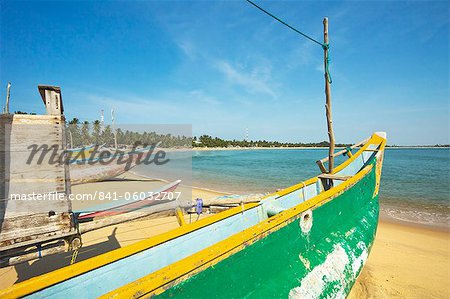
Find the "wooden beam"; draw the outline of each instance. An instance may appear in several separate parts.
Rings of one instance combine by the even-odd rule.
[[[261,201],[262,196],[254,195],[250,195],[252,196],[247,196],[232,198],[220,198],[204,199],[203,201],[203,205],[204,207],[217,206],[217,207],[222,206],[235,206],[239,205],[243,203],[257,203]]]
[[[151,218],[156,218],[175,215],[175,211],[176,205],[174,204],[169,205],[165,204],[157,205],[150,208],[134,211],[128,213],[120,214],[108,217],[99,218],[99,219],[94,218],[91,222],[84,222],[79,224],[79,230],[81,234],[91,231],[96,230],[101,228],[135,220],[146,217]]]
[[[38,259],[52,254],[59,253],[67,251],[67,245],[61,242],[56,245],[51,245],[43,246],[40,250],[38,249],[29,252],[27,251],[21,255],[17,255],[9,257],[0,257],[0,267],[4,267],[11,266],[28,261]]]
[[[323,179],[327,179],[338,180],[345,181],[351,177],[352,176],[343,176],[331,174],[322,174],[318,176],[318,178]]]
[[[183,213],[181,209],[182,208],[177,207],[175,210],[175,214],[178,222],[180,226],[182,226],[186,225],[186,222],[185,222]]]
[[[319,161],[316,161],[316,163],[319,167],[322,173],[326,173],[327,171],[322,161],[321,160],[317,160]]]

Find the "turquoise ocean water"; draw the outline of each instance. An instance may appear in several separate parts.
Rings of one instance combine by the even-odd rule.
[[[450,149],[441,148],[403,149],[391,149],[387,148],[385,154],[380,192],[381,216],[399,220],[443,227],[447,227],[450,220]],[[317,175],[319,171],[315,161],[328,155],[327,149],[259,149],[257,150],[227,150],[193,151],[192,158],[192,185],[200,187],[239,194],[262,193],[272,192],[289,186]],[[335,164],[341,163],[346,157],[340,157]],[[143,169],[139,173],[146,173]]]

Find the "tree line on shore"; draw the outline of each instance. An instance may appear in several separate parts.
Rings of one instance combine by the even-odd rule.
[[[327,141],[306,143],[300,142],[284,142],[261,140],[254,141],[252,140],[226,140],[216,137],[212,137],[208,135],[203,135],[198,138],[196,137],[193,138],[193,147],[219,147],[223,148],[234,147],[291,147],[329,147],[329,142]],[[351,146],[351,144],[336,144],[337,147],[342,147]]]
[[[68,122],[66,133],[66,139],[70,147],[75,148],[93,144],[111,146],[115,146],[115,137],[119,146],[131,146],[137,144],[148,145],[160,142],[160,147],[203,147],[214,148],[218,147],[225,148],[233,147],[237,148],[242,147],[326,147],[330,144],[326,141],[313,143],[291,142],[284,142],[261,140],[254,141],[252,140],[227,140],[220,138],[207,135],[202,135],[198,138],[167,134],[158,134],[155,132],[138,132],[127,130],[123,130],[120,128],[115,129],[108,125],[103,125],[98,119],[91,123],[87,121],[81,122],[78,118],[74,118]],[[342,147],[349,146],[349,144],[336,144],[337,147]]]
[[[68,122],[66,133],[66,139],[70,147],[79,147],[93,144],[111,146],[115,146],[115,137],[119,146],[132,146],[137,144],[146,145],[156,144],[160,141],[160,147],[168,148],[171,147],[188,147],[213,148],[234,148],[265,147],[284,147],[288,148],[297,147],[329,147],[329,141],[315,142],[284,142],[261,140],[228,140],[208,135],[202,135],[198,137],[191,137],[168,134],[158,134],[155,132],[138,132],[127,130],[123,130],[120,128],[115,129],[108,125],[104,125],[98,120],[91,122],[86,121],[82,122],[76,118]],[[450,147],[448,144],[437,144],[429,146],[413,146],[416,147]],[[337,143],[335,147],[346,147],[351,146],[351,144]],[[404,147],[395,145],[387,145],[387,147]]]
[[[114,128],[109,125],[104,125],[98,120],[96,120],[91,123],[87,121],[81,123],[78,118],[73,118],[68,124],[66,132],[66,139],[70,147],[74,148],[93,144],[97,145],[114,146],[117,140],[117,146],[152,145],[159,143],[159,146],[164,148],[175,147],[190,147],[192,143],[192,138],[190,137],[168,134],[158,134],[155,132],[142,132],[142,133],[129,130],[124,130],[120,128]]]

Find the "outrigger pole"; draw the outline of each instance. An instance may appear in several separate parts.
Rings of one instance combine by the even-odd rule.
[[[329,65],[330,61],[328,52],[329,48],[328,33],[328,19],[326,16],[323,21],[324,29],[324,42],[322,43],[308,35],[293,27],[274,15],[267,11],[250,0],[246,0],[251,4],[260,10],[297,33],[322,47],[324,51],[324,61],[325,83],[326,105],[325,104],[326,112],[329,141],[328,173],[332,173],[334,166],[334,154],[335,144],[332,123],[331,98],[331,76],[329,70]],[[317,163],[323,173],[327,172],[321,160],[320,159]]]
[[[112,126],[114,138],[114,144],[116,151],[118,148],[117,135],[117,131],[115,127],[115,111],[113,107],[111,110],[111,112]]]
[[[6,100],[4,109],[3,113],[8,114],[9,114],[9,108],[10,96],[10,92],[11,84],[12,83],[8,82],[7,87]]]

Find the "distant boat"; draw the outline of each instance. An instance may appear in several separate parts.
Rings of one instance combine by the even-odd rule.
[[[169,201],[164,197],[167,197],[167,194],[175,191],[179,184],[180,184],[181,180],[178,180],[173,182],[156,189],[149,192],[145,192],[146,196],[139,200],[132,200],[129,198],[124,198],[120,200],[116,201],[111,201],[105,204],[99,206],[95,206],[91,208],[78,211],[73,211],[78,215],[76,220],[81,220],[118,215],[146,208],[161,203]]]
[[[90,146],[86,146],[74,148],[67,149],[66,152],[70,153],[71,155],[88,157],[95,149],[96,147],[98,148],[102,146],[91,145]]]
[[[140,157],[143,157],[150,147],[127,152],[119,152],[114,150],[110,150],[111,154],[104,157],[96,157],[92,158],[89,156],[83,159],[75,159],[69,162],[70,180],[72,185],[101,181],[116,177],[122,174],[136,166]],[[123,163],[123,161],[128,161],[129,158],[131,160],[127,163]],[[101,162],[105,161],[105,163]]]
[[[81,294],[85,297],[120,298],[154,297],[159,298],[245,298],[342,298],[347,295],[363,267],[373,244],[377,228],[379,210],[378,195],[386,138],[386,133],[374,133],[368,141],[364,142],[356,153],[351,154],[351,148],[343,151],[349,158],[330,173],[325,173],[269,195],[256,202],[242,203],[237,206],[190,224],[183,224],[177,229],[22,282],[0,292],[0,297],[55,298],[77,296]]]

